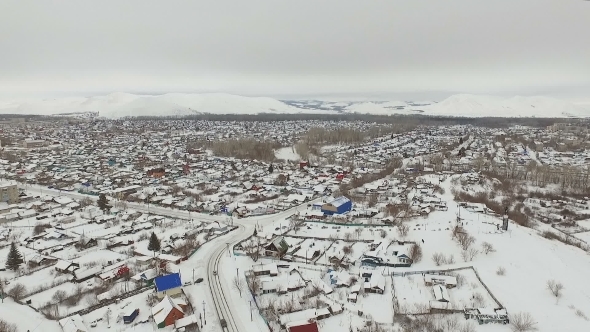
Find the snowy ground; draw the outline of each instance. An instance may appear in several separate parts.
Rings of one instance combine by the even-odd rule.
[[[44,318],[41,314],[36,312],[32,309],[14,302],[11,298],[6,298],[0,305],[0,319],[13,323],[18,323],[17,328],[19,332],[29,331],[32,332],[62,332],[62,330],[56,321],[50,321]]]
[[[398,276],[392,277],[395,287],[399,305],[399,313],[417,314],[427,312],[430,307],[430,302],[435,301],[432,286],[426,286],[422,274],[413,274],[415,275]],[[466,307],[475,308],[479,307],[494,308],[498,307],[493,299],[478,280],[472,269],[468,268],[450,273],[453,275],[461,275],[464,281],[455,288],[449,289],[450,303],[444,308],[456,310],[462,310]],[[481,295],[482,302],[475,302],[473,297],[477,292]]]
[[[296,152],[294,147],[282,147],[284,148],[277,149],[275,152],[275,156],[277,159],[291,161],[297,161],[301,160],[301,157]]]

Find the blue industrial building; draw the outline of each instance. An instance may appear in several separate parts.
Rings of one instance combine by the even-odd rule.
[[[322,205],[321,210],[325,215],[343,214],[352,210],[352,202],[346,197],[343,196],[336,198],[330,202]]]

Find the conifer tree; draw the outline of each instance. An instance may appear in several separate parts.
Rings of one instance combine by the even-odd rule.
[[[23,262],[23,259],[14,242],[11,245],[8,255],[6,263],[6,267],[11,270],[16,271]]]
[[[108,201],[105,194],[100,194],[98,199],[97,202],[98,207],[104,212],[105,212],[110,209],[110,206],[108,205]]]
[[[159,252],[161,248],[160,240],[159,240],[154,232],[152,232],[149,242],[148,246],[148,250],[156,252]]]

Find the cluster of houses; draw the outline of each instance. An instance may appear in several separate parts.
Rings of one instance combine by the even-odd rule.
[[[431,154],[439,151],[463,134],[464,128],[420,128],[403,135],[387,135],[356,146],[338,145],[324,150],[318,161],[284,162],[275,163],[213,156],[210,152],[196,148],[189,148],[191,140],[218,140],[253,137],[258,139],[275,140],[280,144],[294,144],[301,133],[317,125],[328,130],[345,127],[362,130],[375,125],[363,122],[290,122],[281,124],[281,133],[270,134],[276,129],[275,123],[262,122],[249,125],[247,130],[232,123],[199,121],[183,124],[173,121],[139,123],[134,121],[120,122],[101,122],[77,122],[63,128],[55,128],[48,124],[23,123],[23,132],[34,131],[34,139],[45,143],[25,148],[16,143],[4,147],[5,158],[0,165],[0,175],[6,178],[66,191],[77,191],[91,195],[106,194],[115,198],[198,212],[215,213],[233,213],[239,216],[266,214],[287,208],[306,200],[336,191],[341,184],[345,184],[358,177],[379,172],[391,159]],[[9,132],[15,142],[29,139],[21,132]],[[348,162],[346,166],[336,162],[324,163],[331,159]],[[142,127],[142,133],[134,132],[137,126]]]
[[[501,167],[511,164],[525,166],[532,162],[542,165],[555,166],[580,166],[584,167],[590,164],[590,147],[588,131],[579,128],[587,128],[587,124],[581,125],[558,123],[546,129],[530,127],[515,126],[499,131],[491,129],[481,128],[471,129],[471,134],[474,138],[463,152],[457,166],[464,169],[472,167],[480,168],[483,161],[491,161],[495,165]]]
[[[189,312],[189,305],[183,292],[181,278],[179,273],[173,273],[155,277],[153,280],[154,291],[153,296],[157,299],[156,303],[151,309],[150,316],[157,328],[164,328],[172,325],[176,331],[184,331],[184,329],[193,327],[198,329],[199,320],[196,315]],[[59,323],[64,332],[83,332],[92,331],[86,325],[82,317],[78,313],[59,320]],[[122,314],[122,324],[132,324],[140,314],[140,308],[132,305],[128,306],[126,305]],[[99,295],[99,299],[102,301],[106,300]],[[95,326],[93,322],[91,327]]]

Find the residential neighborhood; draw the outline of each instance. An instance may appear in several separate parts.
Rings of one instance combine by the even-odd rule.
[[[590,159],[588,126],[555,124],[548,127],[515,126],[499,129],[469,125],[392,127],[363,122],[254,122],[245,126],[231,122],[156,120],[60,120],[43,122],[25,121],[3,128],[0,167],[0,273],[2,298],[11,306],[26,311],[33,321],[48,321],[48,331],[122,331],[129,326],[144,331],[336,331],[405,331],[438,323],[479,332],[478,325],[493,325],[497,331],[508,331],[524,315],[554,327],[552,321],[532,309],[522,314],[528,301],[514,295],[518,289],[529,290],[528,274],[543,275],[543,267],[528,259],[529,251],[548,258],[555,246],[567,246],[567,255],[552,262],[551,275],[536,283],[575,281],[585,274],[565,274],[571,264],[584,268],[590,239],[590,206],[587,169]],[[567,293],[572,319],[584,325],[586,298]],[[271,148],[250,159],[231,147],[247,144],[253,149]],[[530,292],[556,297],[543,284]],[[523,243],[528,243],[526,251],[515,251]],[[554,307],[554,299],[539,299]]]

